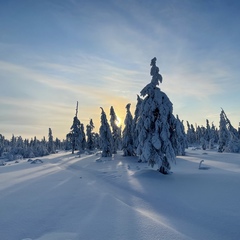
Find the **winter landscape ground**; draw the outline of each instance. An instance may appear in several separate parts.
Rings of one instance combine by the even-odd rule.
[[[61,152],[41,158],[43,163],[39,162],[32,164],[25,159],[18,163],[10,162],[0,168],[0,240],[74,240],[85,239],[89,240],[104,239],[135,239],[139,240],[152,239],[185,240],[190,239],[203,240],[240,240],[240,230],[239,226],[240,218],[240,193],[239,189],[240,175],[240,155],[231,153],[219,153],[215,150],[202,150],[190,147],[186,152],[186,156],[177,157],[176,164],[172,164],[172,174],[164,175],[144,163],[138,163],[136,157],[123,157],[120,151],[111,158],[101,158],[98,154],[78,156],[69,152]],[[203,159],[202,165],[203,169],[199,169],[199,163]]]

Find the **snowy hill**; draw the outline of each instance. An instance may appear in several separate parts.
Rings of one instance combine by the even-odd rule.
[[[40,240],[119,239],[153,240],[157,239],[180,240],[192,239],[231,240],[240,239],[239,223],[240,219],[240,193],[239,189],[240,175],[240,155],[227,153],[189,149],[184,157],[178,157],[172,168],[173,174],[169,175],[164,175],[149,167],[144,163],[138,163],[136,157],[123,157],[121,152],[117,154],[112,158],[100,158],[96,155],[84,155],[80,158],[67,152],[62,152],[42,158],[43,163],[37,160],[36,164],[32,164],[26,160],[22,160],[18,163],[11,162],[0,168],[0,240]],[[200,160],[204,160],[201,166],[209,170],[199,169]]]

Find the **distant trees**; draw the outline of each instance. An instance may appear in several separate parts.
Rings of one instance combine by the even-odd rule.
[[[44,136],[41,140],[39,140],[35,137],[30,139],[24,139],[20,136],[15,137],[13,134],[10,140],[6,140],[4,136],[0,134],[0,157],[4,157],[10,161],[16,160],[24,158],[31,158],[45,156],[56,152],[56,149],[63,149],[64,147],[64,141],[62,144],[60,140],[56,138],[56,141],[53,140],[51,128],[49,128],[49,137],[47,142]]]
[[[213,149],[214,147],[214,145],[218,144],[219,137],[218,135],[218,131],[214,124],[212,123],[211,127],[208,119],[206,119],[206,127],[202,126],[196,126],[196,130],[192,124],[190,125],[188,121],[187,122],[187,134],[186,132],[187,142],[188,146],[198,146],[200,145],[203,150],[209,149]]]
[[[206,119],[206,127],[202,126],[196,126],[196,131],[192,124],[190,125],[187,121],[187,141],[189,146],[196,146],[200,145],[203,150],[216,148],[218,145],[218,152],[227,152],[240,153],[240,137],[239,130],[235,129],[232,125],[226,114],[222,108],[220,115],[219,130],[212,122],[211,126],[208,119]]]

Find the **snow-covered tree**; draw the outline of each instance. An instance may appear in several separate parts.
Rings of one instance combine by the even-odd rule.
[[[195,129],[192,123],[191,126],[187,120],[187,135],[186,133],[187,138],[187,142],[189,146],[192,146],[197,144],[197,137]]]
[[[204,135],[205,144],[206,148],[212,149],[213,147],[212,141],[213,141],[211,138],[211,128],[209,122],[209,121],[210,120],[206,119],[206,126],[205,130]]]
[[[225,118],[225,117],[223,109],[220,114],[220,118],[219,133],[219,143],[218,152],[223,152],[227,146],[230,138],[230,134],[227,128],[227,122]]]
[[[93,133],[94,125],[92,119],[90,119],[90,121],[86,128],[87,138],[87,143],[86,141],[87,149],[91,151],[94,150],[95,146],[94,145]]]
[[[100,137],[98,133],[93,133],[93,137],[94,145],[96,149],[100,149],[101,147],[101,141]]]
[[[0,158],[5,150],[6,146],[6,142],[5,138],[1,133],[0,136]]]
[[[210,127],[209,134],[209,142],[208,147],[209,149],[213,149],[214,147],[214,143],[215,145],[218,141],[218,132],[216,128],[213,123],[213,121],[211,127],[209,126]]]
[[[142,100],[138,94],[137,96],[137,102],[134,114],[133,123],[133,131],[132,129],[133,137],[133,147],[135,155],[137,155],[137,148],[139,143],[138,136],[139,134],[137,126],[137,122],[138,122],[140,116],[141,106],[143,99]]]
[[[84,129],[84,125],[81,123],[80,127],[81,137],[79,139],[79,151],[81,151],[85,150],[86,146],[86,137]]]
[[[77,150],[81,151],[82,150],[81,147],[81,143],[83,139],[81,125],[80,121],[76,115],[73,119],[73,123],[71,127],[71,136],[72,150],[72,154],[74,154],[74,151]]]
[[[160,173],[166,174],[169,173],[170,168],[170,160],[175,160],[175,154],[170,140],[171,132],[170,134],[173,115],[173,109],[172,104],[167,95],[163,92],[156,86],[159,85],[159,81],[162,82],[162,77],[159,73],[159,69],[156,65],[156,58],[153,58],[150,65],[152,66],[151,69],[150,74],[152,78],[151,82],[142,89],[141,94],[144,98],[141,105],[142,105],[139,120],[137,126],[139,133],[139,143],[138,147],[137,152],[139,156],[140,160],[148,162],[151,166],[158,164]]]
[[[51,128],[49,128],[48,141],[47,147],[49,155],[50,154],[55,153],[55,148],[53,138],[52,132]]]
[[[240,123],[239,121],[238,132],[238,136],[240,139]]]
[[[133,119],[132,115],[130,111],[130,107],[131,105],[130,103],[126,105],[126,109],[127,111],[126,116],[124,122],[125,126],[123,132],[122,145],[123,155],[126,156],[135,156],[134,148],[133,143]]]
[[[185,154],[185,150],[187,147],[187,140],[184,128],[183,122],[179,120],[178,114],[176,118],[172,117],[173,122],[172,123],[170,127],[170,140],[172,144],[175,154],[176,155],[180,156],[184,156]]]
[[[58,150],[62,148],[62,145],[61,140],[56,137],[55,142],[55,146],[56,150]]]
[[[73,155],[75,150],[79,150],[79,152],[80,152],[85,149],[86,142],[84,130],[84,125],[82,124],[81,123],[77,116],[78,114],[78,103],[77,101],[76,109],[76,113],[73,119],[73,123],[71,127],[71,131],[69,135],[67,135],[71,137],[72,153]]]
[[[113,141],[111,132],[109,123],[108,123],[106,115],[102,107],[101,108],[102,112],[101,115],[101,119],[100,134],[101,143],[102,157],[111,157],[112,155],[112,147]]]
[[[67,134],[66,135],[65,146],[65,150],[69,150],[72,149],[72,137],[73,139],[72,134],[71,132]]]
[[[112,153],[115,154],[116,154],[118,149],[121,144],[121,133],[120,129],[117,124],[118,123],[118,119],[116,114],[115,113],[113,106],[111,106],[110,111],[110,123],[112,131],[113,142],[113,146]]]
[[[238,132],[232,125],[230,121],[227,117],[223,109],[220,114],[220,118],[219,135],[219,146],[218,151],[221,152],[225,151],[228,152],[232,152],[239,153],[240,151],[240,140],[238,136]]]

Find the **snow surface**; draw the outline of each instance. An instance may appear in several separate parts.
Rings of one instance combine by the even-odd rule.
[[[0,167],[0,240],[71,240],[124,239],[139,240],[152,239],[185,240],[189,239],[234,240],[240,239],[240,193],[239,189],[240,177],[240,154],[235,154],[189,149],[186,156],[177,158],[176,165],[172,166],[173,175],[163,175],[143,163],[138,163],[136,157],[123,157],[120,152],[112,158],[101,158],[97,155],[83,155],[79,157],[68,152],[62,152],[42,158],[43,163],[32,164],[26,160],[22,160],[18,163],[12,162]],[[208,170],[198,169],[200,160],[204,160],[202,167],[208,167]]]

